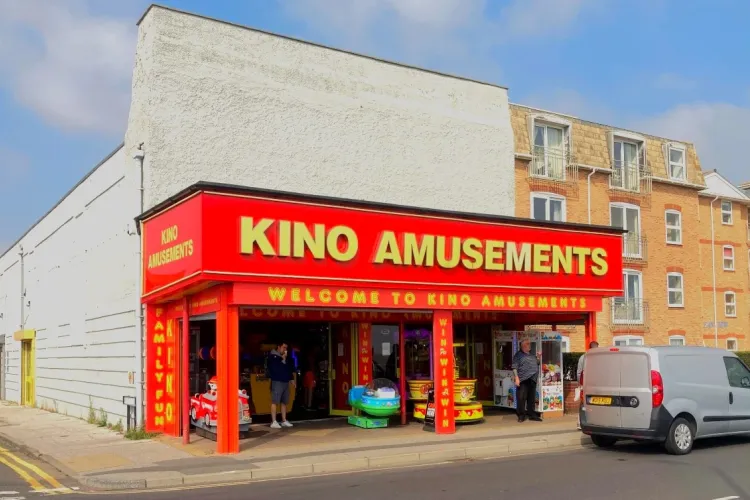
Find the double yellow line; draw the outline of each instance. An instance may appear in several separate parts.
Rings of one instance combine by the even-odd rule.
[[[0,463],[13,471],[21,478],[28,483],[32,490],[39,492],[43,492],[49,495],[64,494],[73,493],[70,489],[62,485],[59,481],[36,466],[20,458],[16,455],[4,448],[0,446]]]

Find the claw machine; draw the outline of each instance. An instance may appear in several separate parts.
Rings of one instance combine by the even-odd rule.
[[[541,352],[540,373],[538,379],[536,401],[536,412],[562,412],[563,405],[562,370],[562,337],[556,332],[543,332],[538,330],[516,331],[503,330],[499,327],[493,327],[493,354],[494,400],[495,406],[511,409],[516,409],[516,390],[512,368],[513,358],[520,348],[521,342],[525,339],[529,339],[531,343],[531,353]]]

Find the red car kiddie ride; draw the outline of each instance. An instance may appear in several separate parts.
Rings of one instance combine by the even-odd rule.
[[[214,433],[216,432],[217,418],[217,409],[216,411],[218,382],[215,376],[208,381],[208,391],[202,394],[195,394],[190,401],[190,413],[191,423],[196,426]],[[252,421],[249,403],[249,396],[245,390],[238,391],[240,413],[239,418],[239,429],[242,433],[248,431]]]

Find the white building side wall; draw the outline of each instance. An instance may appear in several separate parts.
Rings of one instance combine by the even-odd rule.
[[[129,375],[137,369],[135,346],[137,333],[135,315],[139,238],[134,232],[133,209],[137,204],[138,190],[132,175],[126,175],[128,163],[124,148],[120,148],[87,177],[0,259],[0,335],[5,334],[6,370],[4,378],[6,399],[20,402],[20,342],[13,340],[13,333],[21,326],[21,277],[20,248],[24,251],[25,313],[25,328],[36,330],[36,403],[39,407],[87,419],[91,407],[100,418],[102,409],[112,423],[125,418],[122,396],[135,396],[136,388]]]
[[[133,84],[133,99],[125,143],[129,156],[142,142],[146,153],[146,209],[196,181],[211,181],[296,192],[434,208],[504,215],[514,214],[513,134],[510,123],[507,89],[393,64],[153,6],[141,21]]]

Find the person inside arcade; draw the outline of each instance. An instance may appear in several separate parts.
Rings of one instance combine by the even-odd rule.
[[[512,367],[515,378],[515,384],[518,390],[517,402],[516,403],[518,421],[522,422],[528,419],[535,421],[542,421],[542,419],[535,411],[537,381],[539,373],[539,369],[541,358],[541,352],[537,352],[536,355],[530,353],[531,347],[531,343],[529,339],[524,339],[521,343],[521,348],[516,354],[513,359]]]
[[[287,406],[290,400],[290,391],[297,387],[295,382],[296,376],[294,362],[287,359],[288,353],[288,344],[285,342],[279,342],[276,349],[271,351],[268,357],[267,365],[268,375],[271,381],[271,428],[277,429],[283,427],[289,428],[293,426],[287,419]],[[276,419],[277,409],[277,405],[280,405],[282,421],[279,425]]]

